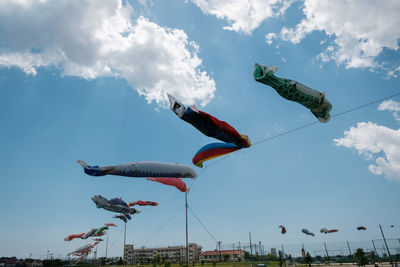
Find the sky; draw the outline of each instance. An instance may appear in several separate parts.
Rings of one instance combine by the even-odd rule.
[[[249,231],[255,243],[293,247],[302,244],[342,244],[346,241],[359,242],[381,238],[378,225],[382,225],[387,238],[399,238],[400,232],[398,205],[400,198],[400,97],[377,101],[400,92],[400,55],[400,3],[396,0],[340,0],[336,1],[296,0],[140,0],[136,1],[108,0],[97,1],[83,0],[5,0],[0,2],[0,158],[1,166],[0,191],[0,256],[46,257],[48,251],[56,257],[62,257],[89,240],[63,241],[65,236],[86,231],[112,221],[118,224],[117,228],[108,230],[109,244],[108,256],[122,256],[123,224],[112,218],[112,213],[96,208],[90,197],[99,194],[107,198],[120,197],[126,201],[147,200],[160,202],[158,207],[145,208],[127,224],[127,243],[148,247],[185,244],[184,194],[174,188],[141,179],[115,176],[94,177],[86,175],[76,162],[79,158],[91,165],[109,165],[141,161],[176,162],[192,166],[199,175],[196,180],[186,179],[189,188],[189,241],[200,244],[206,250],[215,249],[217,240],[227,244],[248,241]],[[253,146],[236,152],[220,161],[205,162],[202,170],[190,162],[197,149],[216,140],[205,136],[168,109],[167,92],[188,105],[196,104],[199,108],[230,124],[251,139]],[[279,66],[276,76],[293,79],[325,94],[333,106],[331,114],[342,114],[325,123],[319,123],[279,136],[285,132],[315,122],[316,118],[304,106],[283,99],[270,87],[255,81],[252,75],[254,63]],[[327,235],[318,233],[321,227],[340,229],[338,233]],[[316,233],[315,238],[301,234],[302,227]],[[277,227],[283,224],[289,232],[283,236]],[[105,243],[98,246],[99,257],[105,252]],[[359,225],[367,226],[367,231],[355,231]]]

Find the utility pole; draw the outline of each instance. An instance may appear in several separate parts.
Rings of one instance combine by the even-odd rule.
[[[221,249],[220,251],[221,245],[221,241],[218,241],[217,243],[219,255],[219,260],[221,263]]]
[[[189,254],[188,237],[188,209],[187,196],[188,192],[185,192],[185,199],[186,215],[186,266],[188,267],[189,265]]]
[[[393,267],[393,261],[388,247],[387,244],[382,228],[380,224],[379,223],[380,230],[385,244],[386,248],[390,261],[390,262],[392,266]]]
[[[233,247],[232,255],[232,259],[234,263],[235,261],[235,250],[234,243],[232,243],[232,249]]]
[[[250,247],[250,251],[251,263],[251,267],[253,267],[253,260],[252,249],[251,236],[251,232],[249,232]]]
[[[328,265],[330,265],[330,261],[327,248],[326,245],[325,241],[324,244],[324,245],[327,257],[328,263]]]

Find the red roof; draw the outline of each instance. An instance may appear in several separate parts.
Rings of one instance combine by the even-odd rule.
[[[200,256],[207,256],[218,255],[222,255],[222,256],[226,254],[231,255],[238,255],[244,252],[244,250],[223,250],[217,251],[219,250],[215,250],[211,251],[206,251],[201,253]]]

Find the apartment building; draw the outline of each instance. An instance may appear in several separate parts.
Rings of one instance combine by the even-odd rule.
[[[200,261],[202,260],[207,261],[224,261],[227,256],[223,255],[228,255],[227,261],[243,261],[244,259],[244,250],[214,250],[212,251],[206,251],[201,253],[199,257]]]
[[[139,262],[148,263],[152,262],[155,256],[158,254],[160,254],[162,260],[170,260],[173,262],[186,262],[186,246],[173,246],[153,248],[134,248],[134,245],[130,244],[126,244],[124,252],[124,258],[128,264],[135,264]],[[199,255],[202,247],[200,245],[193,243],[189,243],[189,262],[199,262]]]

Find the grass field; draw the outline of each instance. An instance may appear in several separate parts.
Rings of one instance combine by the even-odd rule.
[[[194,265],[190,264],[189,263],[189,267],[238,267],[251,267],[251,263],[249,262],[234,262],[236,263],[228,262],[222,262],[215,265],[211,263],[204,263],[204,265],[203,266],[199,263]],[[274,263],[269,263],[264,266],[268,267],[278,267],[280,263],[276,262],[272,262]],[[182,267],[182,265],[178,264],[171,264],[171,266],[169,267]],[[140,267],[152,267],[154,266],[151,264],[149,265],[140,265]],[[254,262],[252,266],[257,267],[257,264],[261,263],[265,264],[262,262]],[[126,265],[126,267],[139,267],[138,265]],[[121,265],[114,265],[114,267],[124,267]],[[157,267],[162,267],[165,265],[161,264],[163,265],[157,265]]]

